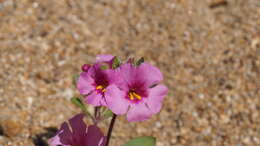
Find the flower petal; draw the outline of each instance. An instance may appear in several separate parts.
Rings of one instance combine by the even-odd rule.
[[[121,115],[126,113],[128,109],[130,103],[129,103],[125,97],[126,93],[120,90],[118,87],[114,85],[111,85],[106,88],[105,96],[106,104],[107,102],[107,107],[114,113],[118,115]]]
[[[82,72],[80,75],[80,76],[77,83],[77,87],[80,93],[80,94],[85,95],[89,94],[89,93],[96,88],[93,86],[94,80],[89,76],[87,72]]]
[[[48,143],[50,146],[65,145],[63,146],[71,145],[72,143],[72,134],[67,123],[65,121],[61,126],[60,130],[57,133],[53,138],[49,139]]]
[[[136,72],[136,68],[131,64],[130,63],[126,63],[120,66],[120,70],[121,78],[124,80],[121,80],[120,84],[119,82],[119,88],[124,89],[122,90],[128,91],[130,85],[135,82],[135,80],[137,76]]]
[[[62,131],[58,131],[58,132],[55,136],[48,140],[48,144],[51,146],[53,146],[62,145],[59,135],[61,132],[62,134]]]
[[[107,63],[111,61],[113,61],[111,60],[115,57],[112,55],[106,54],[108,55],[97,55],[96,59],[96,63],[101,63],[106,62]]]
[[[101,145],[103,140],[104,140],[105,137],[104,136],[100,129],[94,125],[92,125],[88,127],[87,131],[87,135],[85,139],[86,146],[104,146],[102,145]]]
[[[124,81],[120,83],[120,88],[122,88],[124,90],[128,90],[128,88],[134,86],[138,85],[138,86],[142,87],[142,91],[143,90],[152,86],[153,85],[157,84],[164,79],[159,69],[147,63],[142,63],[140,66],[136,67],[131,64],[127,63],[126,63],[122,65],[121,64],[120,70],[121,76],[124,80]]]
[[[116,69],[109,69],[105,70],[106,76],[107,74],[107,79],[110,85],[111,84],[117,84],[121,82],[122,82],[122,77],[121,76],[120,69],[118,68]]]
[[[148,106],[153,113],[155,114],[159,112],[161,108],[162,104],[162,102],[165,96],[167,95],[168,91],[167,87],[164,85],[158,85],[154,87],[149,89],[149,96],[147,98],[147,102]]]
[[[163,80],[163,76],[159,69],[154,66],[151,65],[147,63],[143,63],[138,67],[137,68],[137,73],[139,76],[138,75],[138,80],[142,81],[146,84],[144,85],[149,87],[153,85],[157,84],[161,81]]]
[[[86,97],[85,101],[89,104],[93,105],[94,106],[98,106],[102,105],[103,102],[101,101],[104,100],[102,96],[103,95],[97,92],[98,91],[93,91],[90,95],[86,96]]]
[[[152,113],[144,103],[139,103],[137,104],[133,104],[130,108],[127,114],[127,119],[129,122],[142,121],[149,119],[151,117]]]
[[[73,135],[77,137],[84,136],[84,135],[86,132],[87,127],[83,120],[84,116],[84,114],[79,114],[75,116],[69,120],[70,125],[72,129]]]
[[[106,140],[107,140],[105,136],[99,141],[99,142],[98,146],[105,146],[106,142]]]

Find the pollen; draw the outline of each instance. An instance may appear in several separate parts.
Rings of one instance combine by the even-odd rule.
[[[103,92],[107,91],[106,90],[104,86],[100,85],[99,84],[96,88],[97,90],[101,90]]]
[[[131,101],[132,100],[136,100],[134,99],[140,100],[143,98],[135,92],[131,91],[128,93],[128,95]]]

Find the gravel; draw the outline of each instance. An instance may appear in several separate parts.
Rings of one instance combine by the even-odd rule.
[[[0,146],[16,146],[45,145],[48,138],[53,135],[61,123],[80,111],[70,103],[70,97],[79,95],[72,81],[72,77],[80,72],[81,65],[85,63],[91,63],[97,54],[113,54],[123,58],[134,57],[138,58],[144,56],[147,61],[159,67],[165,76],[164,83],[170,88],[170,93],[166,98],[161,112],[148,121],[137,123],[128,123],[123,116],[118,118],[113,134],[111,145],[120,146],[132,137],[151,135],[157,137],[157,146],[184,146],[188,145],[203,146],[207,145],[216,146],[229,146],[260,145],[260,21],[259,0],[198,0],[194,1],[182,0],[74,0],[18,0],[0,0],[0,132]],[[100,125],[105,133],[107,121]]]

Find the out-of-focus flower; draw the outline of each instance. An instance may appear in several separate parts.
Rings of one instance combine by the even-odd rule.
[[[50,139],[49,140],[48,142],[50,146],[105,146],[106,137],[103,134],[99,128],[94,125],[88,126],[84,123],[83,119],[84,115],[82,114],[78,114],[69,120],[69,123],[65,122],[62,124],[60,129],[55,136]]]
[[[120,115],[127,113],[127,117],[128,121],[142,121],[150,118],[154,114],[158,113],[161,110],[162,102],[168,91],[167,87],[165,85],[159,84],[163,77],[159,69],[147,63],[143,63],[139,66],[135,66],[129,63],[127,63],[120,66],[120,76],[121,80],[117,85],[120,89],[120,90],[113,85],[112,87],[118,90],[111,90],[107,91],[107,95],[110,95],[106,99],[107,107],[112,110],[115,114]],[[124,91],[123,93],[118,91]]]

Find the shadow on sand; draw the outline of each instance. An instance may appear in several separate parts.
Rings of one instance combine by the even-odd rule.
[[[45,132],[37,134],[34,136],[33,136],[32,140],[35,146],[48,146],[47,141],[49,138],[53,137],[58,130],[57,128],[51,127],[47,127],[49,128],[45,128]]]

